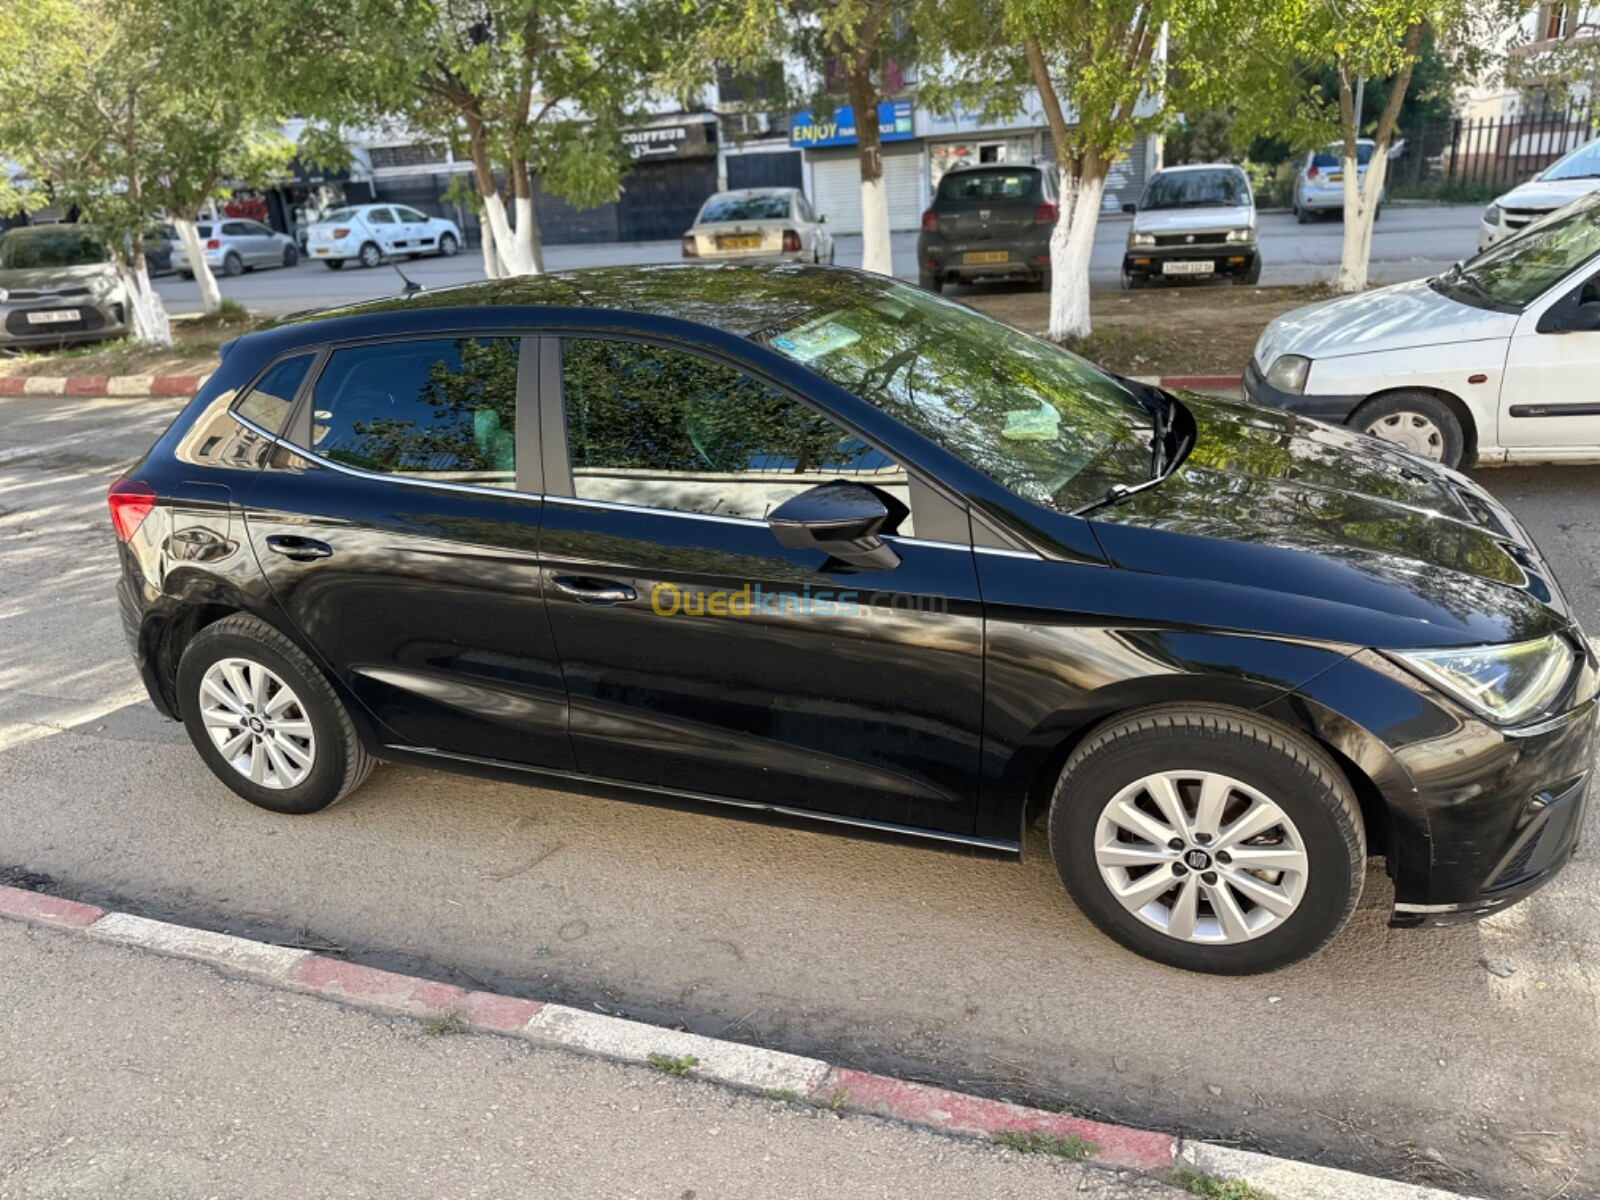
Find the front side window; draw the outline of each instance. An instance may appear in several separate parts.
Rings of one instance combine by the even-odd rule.
[[[1433,281],[1434,288],[1449,296],[1480,307],[1520,309],[1557,284],[1600,252],[1600,192],[1531,224]]]
[[[438,481],[511,489],[515,487],[515,429],[519,339],[459,337],[351,347],[333,352],[314,385],[310,450],[334,462],[372,472]]]
[[[234,405],[238,414],[269,433],[277,434],[281,432],[298,390],[313,360],[313,355],[308,353],[283,360],[273,365],[251,389]]]
[[[908,478],[902,466],[827,418],[762,381],[726,365],[692,353],[622,340],[566,339],[562,351],[562,379],[574,493],[577,498],[712,515],[760,519],[788,499],[822,483],[842,478],[880,488],[910,507]],[[911,534],[909,518],[896,532]]]
[[[1234,207],[1250,205],[1250,192],[1244,176],[1237,170],[1189,170],[1158,174],[1150,181],[1140,205],[1141,209],[1152,210],[1197,207]]]

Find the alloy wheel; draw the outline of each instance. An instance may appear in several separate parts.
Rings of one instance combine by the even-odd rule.
[[[1228,944],[1249,941],[1279,926],[1297,910],[1306,892],[1309,864],[1302,836],[1285,811],[1262,792],[1228,776],[1199,770],[1163,772],[1142,777],[1113,796],[1101,812],[1094,834],[1094,856],[1103,881],[1121,906],[1143,923],[1175,939],[1199,944]]]
[[[259,786],[275,790],[293,788],[304,781],[315,763],[316,741],[308,712],[294,691],[275,672],[248,658],[224,658],[207,668],[200,685],[201,721],[223,759],[237,772]]]
[[[1365,431],[1369,435],[1396,444],[1415,455],[1435,461],[1442,461],[1445,447],[1444,434],[1430,417],[1412,411],[1401,411],[1384,415],[1371,422]]]

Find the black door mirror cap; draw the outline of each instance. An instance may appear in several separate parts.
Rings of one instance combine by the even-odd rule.
[[[899,555],[878,536],[884,530],[897,528],[909,511],[897,499],[869,486],[844,480],[836,480],[815,486],[784,502],[769,514],[767,522],[779,544],[789,549],[822,551],[841,564],[860,569],[891,570],[900,563]]]

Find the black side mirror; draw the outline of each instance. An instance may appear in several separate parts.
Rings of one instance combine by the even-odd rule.
[[[813,487],[781,504],[768,515],[767,522],[779,544],[789,549],[822,551],[842,563],[859,569],[886,570],[899,566],[900,558],[894,549],[882,541],[879,533],[894,514],[881,494],[861,484],[838,480]]]
[[[1561,303],[1546,312],[1539,322],[1537,329],[1540,333],[1600,332],[1600,300],[1588,300],[1576,303]]]
[[[1122,211],[1126,214],[1135,214],[1137,211],[1137,203],[1124,203],[1122,206]]]

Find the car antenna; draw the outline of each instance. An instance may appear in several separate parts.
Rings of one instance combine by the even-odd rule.
[[[404,283],[403,294],[408,296],[425,290],[424,285],[413,280],[407,276],[397,263],[390,264]]]

